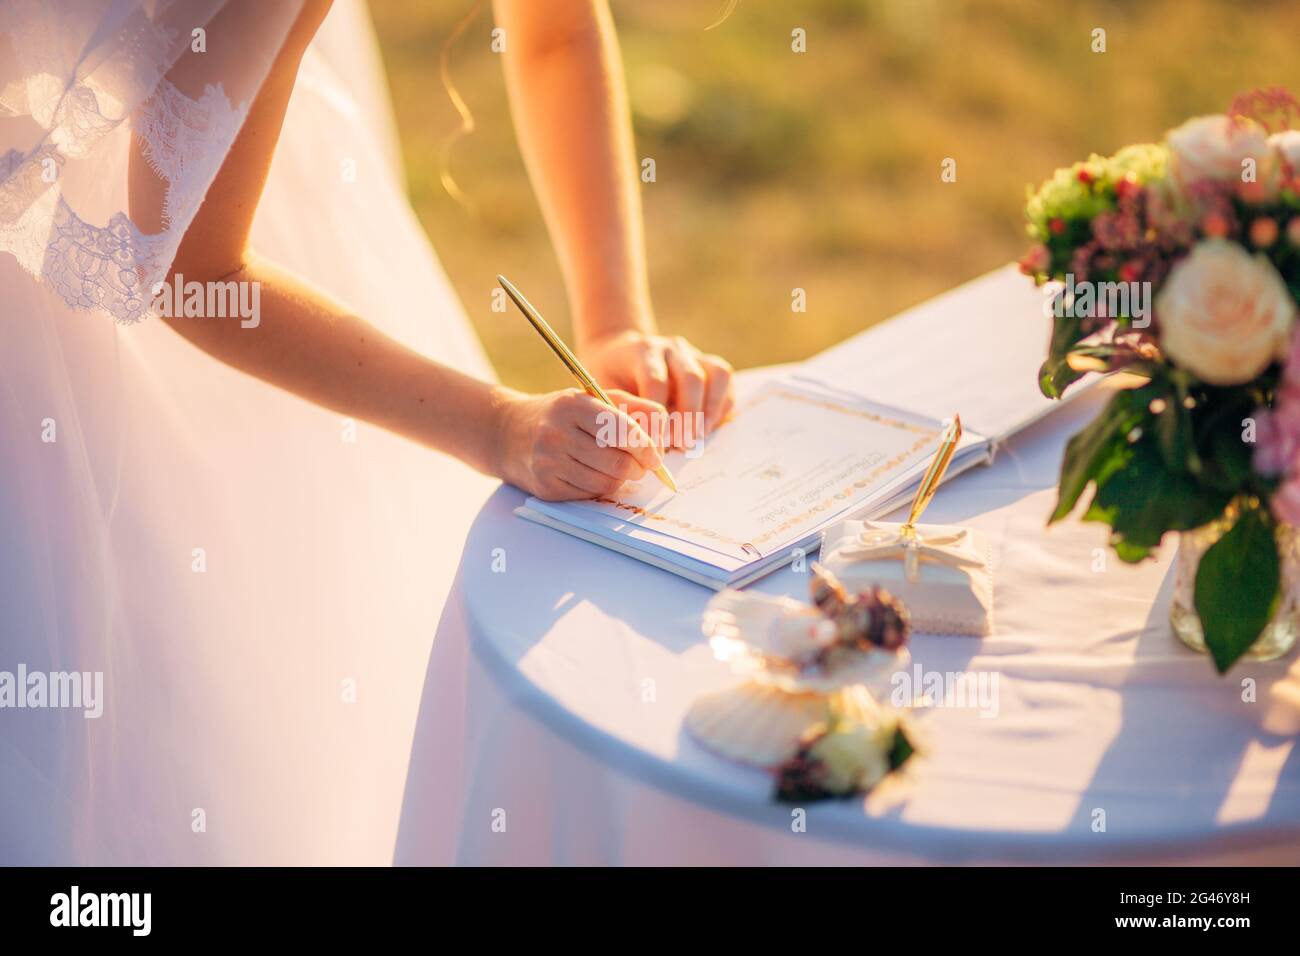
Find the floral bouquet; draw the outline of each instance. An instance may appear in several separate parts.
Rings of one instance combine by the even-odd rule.
[[[1169,531],[1184,532],[1172,620],[1183,641],[1208,649],[1220,674],[1243,656],[1276,657],[1290,648],[1300,627],[1300,597],[1294,587],[1300,519],[1300,342],[1294,332],[1300,288],[1300,131],[1289,128],[1300,115],[1300,103],[1283,90],[1266,90],[1239,96],[1226,114],[1193,118],[1167,134],[1163,143],[1128,146],[1109,158],[1096,155],[1055,173],[1027,202],[1028,232],[1036,242],[1019,265],[1040,284],[1057,280],[1046,306],[1054,325],[1039,384],[1045,396],[1058,397],[1088,371],[1122,370],[1136,375],[1134,387],[1118,390],[1098,418],[1070,440],[1064,455],[1053,522],[1068,516],[1091,487],[1084,519],[1108,523],[1115,554],[1128,563],[1145,559]]]

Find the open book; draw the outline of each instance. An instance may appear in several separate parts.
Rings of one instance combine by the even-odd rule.
[[[1042,293],[1011,267],[989,274],[866,331],[742,395],[733,418],[689,452],[671,451],[664,457],[680,488],[673,496],[653,476],[625,485],[614,497],[557,504],[530,498],[517,514],[716,589],[743,586],[815,549],[822,530],[842,518],[877,518],[908,504],[940,441],[946,415],[961,414],[965,431],[944,480],[992,459],[999,443],[1050,411],[1056,405],[1038,394],[1035,378],[1050,327],[1042,315]]]

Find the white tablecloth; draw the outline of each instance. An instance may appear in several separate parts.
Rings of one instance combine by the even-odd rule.
[[[804,819],[771,799],[772,778],[708,753],[683,732],[683,715],[696,696],[734,680],[713,658],[700,633],[700,615],[710,591],[633,560],[514,517],[521,494],[503,487],[478,516],[430,660],[396,854],[398,863],[744,863],[1077,862],[1300,862],[1300,754],[1293,738],[1269,735],[1260,726],[1270,684],[1284,676],[1289,662],[1240,664],[1227,678],[1216,677],[1208,659],[1177,644],[1167,623],[1173,541],[1154,562],[1126,567],[1105,549],[1106,528],[1072,521],[1046,530],[1064,440],[1097,412],[1104,395],[1093,393],[1029,429],[1002,450],[994,463],[945,485],[925,520],[968,524],[992,539],[995,563],[995,631],[985,639],[915,635],[910,650],[923,672],[968,673],[997,681],[996,708],[930,706],[917,712],[927,751],[902,781],[866,798],[809,805]],[[761,590],[804,597],[808,578],[787,568],[755,585]]]

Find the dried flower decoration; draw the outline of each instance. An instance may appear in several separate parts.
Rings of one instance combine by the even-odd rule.
[[[1295,121],[1300,119],[1300,101],[1286,89],[1281,87],[1255,89],[1236,95],[1228,106],[1227,115],[1236,123],[1252,121],[1271,134],[1292,128]]]
[[[819,565],[814,565],[810,589],[813,603],[835,627],[836,643],[859,650],[882,649],[895,651],[907,642],[910,632],[910,620],[905,606],[885,589],[877,586],[850,596],[832,573]]]

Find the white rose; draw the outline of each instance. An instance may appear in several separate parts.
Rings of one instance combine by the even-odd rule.
[[[1278,155],[1292,167],[1293,172],[1300,172],[1300,130],[1286,130],[1269,136],[1268,142]]]
[[[830,793],[844,794],[859,790],[867,790],[879,783],[889,772],[888,750],[881,746],[880,735],[871,728],[857,722],[842,721],[837,727],[818,739],[810,749],[810,756],[825,769],[824,785]]]
[[[1264,371],[1272,361],[1285,359],[1297,304],[1274,267],[1262,254],[1253,256],[1236,243],[1220,239],[1199,241],[1189,256],[1175,266],[1154,302],[1161,347],[1169,358],[1210,385],[1234,385],[1250,381]]]
[[[1259,183],[1265,195],[1270,195],[1276,184],[1276,165],[1273,161],[1273,152],[1262,128],[1247,119],[1236,122],[1223,114],[1190,119],[1166,135],[1170,154],[1170,175],[1177,186],[1184,191],[1192,183],[1205,179],[1244,182],[1245,159],[1255,160],[1254,182]]]

